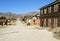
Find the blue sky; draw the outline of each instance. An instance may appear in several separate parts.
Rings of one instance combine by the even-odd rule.
[[[41,8],[41,7],[50,3],[56,0],[0,0],[0,12],[12,12],[18,14],[22,14],[30,12],[39,12],[39,8]]]

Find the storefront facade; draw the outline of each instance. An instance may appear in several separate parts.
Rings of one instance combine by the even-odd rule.
[[[40,9],[40,26],[44,27],[46,27],[44,26],[53,28],[56,27],[60,27],[60,1],[58,0],[57,0],[53,2],[52,3],[45,6],[41,8]]]

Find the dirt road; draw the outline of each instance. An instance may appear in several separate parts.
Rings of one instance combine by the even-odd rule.
[[[17,21],[16,25],[8,26],[5,28],[0,28],[0,41],[60,41],[60,40],[58,40],[54,38],[53,39],[53,35],[52,32],[49,32],[45,30],[39,30],[32,28],[35,26],[30,26],[30,27],[25,25],[25,24],[18,20]]]

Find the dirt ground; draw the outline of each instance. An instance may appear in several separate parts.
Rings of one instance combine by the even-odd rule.
[[[48,32],[47,30],[40,30],[33,28],[36,26],[28,26],[24,23],[20,22],[22,21],[17,20],[16,25],[6,26],[4,27],[6,28],[0,28],[0,41],[60,41],[60,40],[58,40],[54,38],[53,39],[53,35],[52,32]]]

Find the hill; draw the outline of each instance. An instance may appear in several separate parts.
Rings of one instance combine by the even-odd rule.
[[[36,12],[31,12],[24,14],[17,14],[10,12],[8,12],[4,13],[0,12],[0,17],[3,16],[7,18],[7,19],[12,18],[20,18],[21,19],[25,16],[30,16],[28,17],[33,16],[40,13]]]

